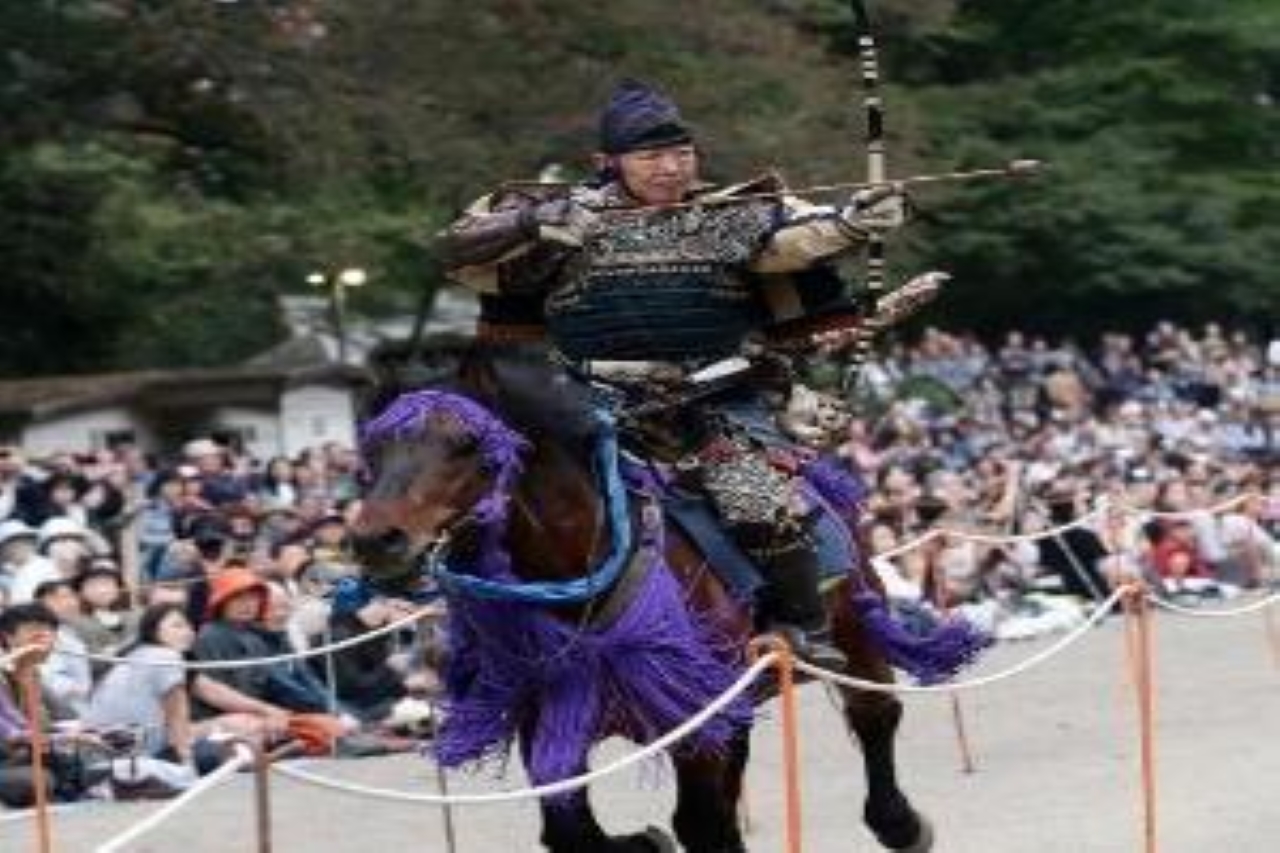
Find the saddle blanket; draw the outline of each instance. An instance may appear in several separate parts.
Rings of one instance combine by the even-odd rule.
[[[753,561],[724,530],[714,510],[705,498],[673,489],[661,501],[664,515],[692,540],[706,558],[709,565],[735,598],[747,606],[753,605],[757,591],[766,583]],[[857,547],[844,522],[832,508],[806,487],[806,497],[812,506],[818,507],[819,516],[810,533],[815,539],[824,586],[832,585],[848,575],[850,569],[858,564]]]

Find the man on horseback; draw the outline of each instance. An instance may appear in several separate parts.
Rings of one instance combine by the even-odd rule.
[[[626,81],[615,90],[601,115],[597,180],[579,185],[513,185],[481,199],[441,236],[451,278],[482,294],[482,336],[503,340],[523,340],[543,329],[556,357],[574,375],[620,396],[625,441],[628,405],[652,410],[655,398],[669,397],[656,429],[652,420],[637,424],[645,449],[674,464],[682,483],[692,483],[708,497],[731,536],[757,563],[768,587],[761,603],[762,622],[787,636],[799,655],[828,668],[842,668],[846,660],[833,644],[819,588],[819,564],[797,475],[803,453],[778,430],[764,400],[758,371],[745,370],[741,355],[761,332],[804,313],[806,280],[830,282],[830,275],[805,278],[838,257],[861,248],[872,235],[902,224],[902,197],[886,190],[854,197],[847,205],[817,206],[787,196],[774,176],[720,189],[700,181],[700,155],[692,130],[671,100],[643,83]]]

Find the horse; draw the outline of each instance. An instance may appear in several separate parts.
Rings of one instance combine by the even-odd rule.
[[[753,626],[748,610],[728,590],[691,539],[654,509],[652,482],[623,489],[616,480],[615,431],[584,384],[540,357],[477,346],[459,355],[453,377],[429,389],[400,394],[361,430],[365,477],[361,511],[355,525],[355,547],[366,578],[375,585],[411,582],[425,565],[433,570],[448,594],[451,617],[445,678],[449,710],[435,746],[438,761],[451,767],[517,746],[533,782],[540,784],[583,773],[592,742],[616,734],[647,744],[686,720],[740,676]],[[678,791],[672,825],[678,842],[690,853],[740,853],[746,849],[737,818],[754,708],[751,698],[727,709],[670,753]],[[932,849],[934,829],[899,787],[894,745],[903,707],[893,694],[840,689],[844,720],[861,745],[866,783],[863,820],[884,849],[917,853]],[[541,800],[542,842],[551,853],[644,853],[674,849],[669,836],[657,829],[609,837],[598,823],[585,791]],[[888,684],[894,677],[884,646],[854,605],[853,579],[873,575],[853,565],[848,578],[826,594],[836,643],[848,658],[847,674]]]

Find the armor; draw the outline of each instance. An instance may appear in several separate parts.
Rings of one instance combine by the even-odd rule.
[[[619,227],[606,213],[586,235],[581,251],[566,265],[562,279],[546,300],[548,326],[559,350],[570,359],[651,359],[698,362],[716,360],[737,352],[757,321],[750,280],[740,272],[774,224],[777,205],[762,202],[728,206],[660,211],[634,217],[618,212],[629,220]]]

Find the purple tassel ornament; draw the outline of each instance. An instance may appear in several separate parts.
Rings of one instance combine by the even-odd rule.
[[[645,745],[682,724],[729,688],[740,673],[741,655],[712,627],[714,620],[700,620],[686,608],[681,589],[656,550],[645,558],[654,559],[629,606],[612,624],[589,628],[556,618],[545,610],[524,605],[462,598],[452,601],[451,645],[446,680],[448,697],[444,722],[434,747],[438,762],[451,767],[505,753],[518,735],[524,738],[530,779],[537,786],[583,773],[592,744],[615,733]],[[753,714],[749,699],[742,697],[678,747],[693,752],[718,752],[749,725]],[[486,547],[475,573],[492,579],[513,578],[507,556],[500,548]]]

